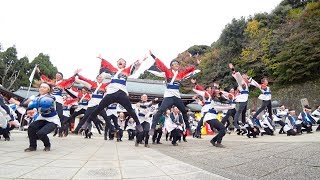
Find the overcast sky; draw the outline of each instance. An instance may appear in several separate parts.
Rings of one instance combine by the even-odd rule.
[[[49,54],[52,63],[67,77],[72,75],[75,69],[81,68],[83,75],[93,79],[99,70],[100,62],[96,57],[99,53],[113,64],[120,58],[126,59],[130,63],[147,55],[150,48],[157,57],[167,64],[181,52],[194,45],[209,45],[218,39],[225,25],[235,18],[246,17],[261,12],[271,12],[282,0],[163,0],[56,0],[2,0],[0,8],[0,42],[5,49],[13,45],[17,48],[19,58],[27,56],[31,62],[39,53]],[[143,69],[154,62],[150,56],[144,64]]]

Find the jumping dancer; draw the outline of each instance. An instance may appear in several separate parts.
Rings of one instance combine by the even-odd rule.
[[[164,98],[157,112],[153,117],[151,128],[149,132],[149,134],[153,136],[155,128],[161,116],[166,110],[167,108],[171,108],[174,105],[181,111],[186,127],[187,130],[190,130],[187,112],[183,103],[181,99],[179,90],[181,81],[185,78],[188,74],[196,69],[194,65],[182,71],[179,71],[180,68],[179,63],[177,60],[172,60],[170,64],[171,69],[167,68],[163,63],[162,61],[161,61],[153,55],[151,51],[149,51],[151,56],[155,59],[155,63],[158,68],[163,72],[165,73],[165,77],[167,85],[167,87],[164,94]],[[199,62],[201,61],[197,60],[197,64],[201,63]]]
[[[135,120],[137,129],[140,133],[143,131],[142,127],[136,114],[132,107],[130,100],[128,95],[129,95],[126,87],[126,83],[128,76],[132,75],[139,67],[142,62],[148,58],[146,57],[141,61],[137,61],[132,65],[126,68],[126,61],[122,58],[117,61],[118,68],[116,68],[110,63],[104,59],[100,56],[97,58],[101,59],[101,68],[100,73],[106,73],[111,75],[111,80],[110,84],[107,89],[106,94],[98,105],[91,114],[86,122],[86,123],[90,123],[94,119],[96,118],[97,114],[107,107],[111,104],[116,102],[123,106],[127,111],[130,116]]]
[[[84,117],[82,118],[77,126],[74,130],[76,134],[80,129],[85,130],[86,133],[88,133],[88,128],[90,124],[91,126],[91,121],[92,120],[88,121],[89,115],[96,109],[103,98],[104,95],[109,84],[110,83],[103,83],[104,77],[102,74],[98,75],[96,79],[96,82],[90,80],[78,74],[78,79],[77,77],[76,82],[83,84],[86,87],[92,92],[91,94],[91,98],[88,103],[87,108],[85,112]],[[110,122],[107,117],[106,111],[104,110],[100,112],[99,113],[103,118],[106,122],[107,126],[110,127]],[[100,122],[97,117],[96,115],[93,119],[93,121],[99,133],[100,134],[101,134],[98,123]]]

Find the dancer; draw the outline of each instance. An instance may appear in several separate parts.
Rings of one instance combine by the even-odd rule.
[[[27,110],[31,110],[34,108],[38,109],[39,115],[35,120],[35,121],[30,124],[28,128],[29,147],[25,149],[25,152],[36,151],[37,147],[37,139],[39,139],[43,142],[45,147],[43,151],[50,151],[51,146],[50,141],[47,135],[48,134],[53,131],[57,127],[61,127],[61,125],[59,117],[55,107],[55,97],[50,95],[50,91],[52,90],[51,86],[47,83],[43,82],[40,86],[39,91],[39,95],[28,104],[28,106]]]
[[[112,124],[110,127],[110,124],[106,123],[105,126],[105,130],[104,139],[107,140],[108,134],[108,132],[112,134],[113,133],[114,133],[121,128],[119,127],[118,122],[118,117],[117,108],[118,104],[116,103],[114,103],[109,105],[106,111],[107,117],[107,121],[112,123]],[[112,122],[111,121],[112,119]]]
[[[314,111],[313,110],[312,115],[317,122],[318,126],[316,130],[316,131],[320,131],[320,105],[318,105]]]
[[[288,114],[285,118],[285,125],[283,129],[284,129],[284,130],[287,134],[287,136],[293,136],[297,135],[298,130],[296,129],[298,128],[296,124],[296,118],[295,120],[296,113],[295,115],[295,110],[291,109],[290,108]]]
[[[263,101],[261,106],[256,112],[253,116],[253,118],[256,118],[263,110],[267,109],[269,117],[272,121],[272,113],[271,98],[271,94],[270,87],[268,85],[269,82],[267,78],[260,79],[262,84],[259,84],[254,80],[252,78],[251,83],[252,85],[259,88],[262,93],[263,94],[260,94],[258,98]]]
[[[111,80],[110,84],[107,89],[106,94],[101,101],[88,118],[86,122],[88,125],[92,120],[96,118],[97,114],[102,111],[106,107],[107,107],[111,104],[116,102],[123,106],[131,117],[136,121],[136,127],[139,132],[143,131],[142,127],[136,114],[132,107],[130,100],[128,95],[129,95],[126,87],[126,83],[128,76],[132,75],[139,67],[141,63],[147,59],[147,56],[141,61],[137,61],[132,65],[126,68],[126,61],[121,58],[117,61],[118,68],[116,68],[110,63],[104,59],[100,56],[97,58],[101,59],[101,68],[100,73],[106,73],[111,75]]]
[[[69,87],[74,83],[76,74],[81,70],[76,70],[73,76],[65,80],[63,80],[63,74],[60,72],[56,73],[55,79],[51,79],[44,75],[39,68],[40,67],[37,67],[37,71],[41,78],[42,82],[46,82],[52,86],[52,94],[55,98],[56,111],[57,111],[60,121],[61,123],[64,119],[63,112],[63,102],[62,93],[65,88]]]
[[[234,119],[234,126],[237,130],[238,133],[236,134],[240,135],[241,131],[241,126],[240,128],[239,123],[241,123],[245,124],[246,120],[247,103],[249,94],[249,88],[251,80],[251,77],[250,80],[246,74],[242,74],[241,76],[240,72],[236,72],[233,65],[230,62],[229,67],[232,71],[232,76],[236,79],[238,86],[239,93],[237,95],[235,101],[237,103],[236,112]],[[242,116],[241,121],[239,120],[241,114]]]
[[[75,129],[74,132],[77,134],[80,129],[85,130],[86,136],[88,136],[89,130],[89,125],[91,125],[91,119],[89,122],[89,117],[92,112],[96,109],[103,98],[104,95],[109,84],[110,83],[103,83],[104,77],[103,75],[99,74],[96,79],[96,82],[90,80],[78,74],[77,78],[75,81],[82,84],[86,87],[92,92],[91,94],[91,98],[88,102],[87,109],[85,112],[84,117],[80,119],[79,123]],[[110,127],[110,120],[108,120],[107,115],[105,110],[99,112],[99,113],[103,118],[105,121],[108,127]],[[101,133],[99,127],[100,119],[99,121],[96,115],[93,120],[94,123],[99,133],[100,135]]]
[[[161,116],[166,110],[167,108],[171,108],[174,105],[181,111],[186,127],[187,130],[191,130],[190,129],[187,112],[183,103],[181,99],[179,90],[181,81],[185,78],[188,74],[196,69],[194,65],[180,72],[180,68],[179,63],[177,60],[172,60],[170,64],[171,69],[167,68],[163,63],[163,62],[158,59],[150,50],[149,52],[151,56],[155,59],[155,63],[158,68],[162,71],[165,72],[165,77],[167,85],[167,87],[164,94],[164,98],[157,112],[153,117],[151,128],[149,132],[149,134],[153,136],[155,128]],[[201,63],[199,62],[201,61],[197,60],[197,64]]]
[[[85,114],[86,111],[88,107],[89,102],[91,98],[91,96],[89,92],[87,91],[90,90],[86,87],[82,87],[80,91],[75,88],[71,88],[65,89],[65,90],[69,95],[78,99],[78,103],[77,107],[68,119],[63,123],[71,123],[72,120],[73,122],[75,118],[80,115]]]
[[[219,147],[224,147],[221,143],[224,136],[226,132],[226,128],[225,127],[218,119],[218,111],[227,110],[231,109],[234,107],[229,103],[225,103],[230,101],[226,100],[228,99],[223,99],[222,95],[217,97],[213,97],[210,102],[211,103],[207,103],[207,107],[205,108],[209,108],[204,116],[202,120],[204,122],[199,121],[197,130],[198,129],[202,126],[203,123],[207,123],[210,125],[211,129],[215,129],[214,128],[218,130],[218,134],[209,142],[214,146]],[[210,92],[208,88],[207,89],[206,93],[209,94]]]
[[[138,132],[136,141],[135,146],[138,146],[141,141],[142,143],[142,141],[144,137],[144,141],[145,147],[150,147],[148,143],[149,137],[150,123],[152,114],[152,110],[151,107],[154,101],[158,100],[156,99],[153,101],[148,101],[148,97],[145,93],[141,96],[141,100],[136,104],[136,108],[135,108],[137,116],[138,115],[140,123],[143,129],[143,132]]]

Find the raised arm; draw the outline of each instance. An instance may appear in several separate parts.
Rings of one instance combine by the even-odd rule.
[[[65,89],[65,90],[70,96],[74,98],[78,98],[79,94],[79,93],[76,89],[72,88],[67,88],[69,89]]]
[[[75,81],[75,75],[73,75],[73,76],[69,78],[64,80],[58,84],[59,87],[66,88],[70,87]]]
[[[55,80],[53,80],[49,78],[45,75],[43,74],[39,68],[38,66],[36,70],[37,72],[40,76],[41,81],[46,82],[52,85],[56,84],[55,83]]]
[[[163,72],[167,72],[169,70],[163,63],[163,62],[152,54],[151,49],[149,52],[151,56],[152,56],[155,61],[156,66]]]
[[[118,71],[117,68],[116,68],[110,63],[106,60],[104,59],[99,55],[97,58],[99,58],[101,61],[100,69],[100,73],[104,72],[109,73],[117,72]]]
[[[95,82],[88,79],[80,75],[78,75],[78,79],[77,77],[75,81],[78,83],[82,84],[88,88],[91,89],[91,88],[95,83]]]

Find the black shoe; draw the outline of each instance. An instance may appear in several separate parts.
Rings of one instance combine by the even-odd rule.
[[[23,151],[27,152],[36,151],[36,148],[34,147],[30,147],[28,148],[27,148]]]
[[[246,134],[248,132],[245,130],[243,130],[241,134],[242,135]]]
[[[117,142],[120,142],[120,139],[117,139]]]
[[[187,142],[186,138],[185,140],[182,141]]]
[[[237,135],[240,135],[241,131],[242,130],[237,130]]]
[[[175,143],[171,145],[175,146],[179,146],[178,145],[177,143]]]
[[[53,136],[55,137],[57,134],[58,133],[54,133]]]
[[[151,147],[147,144],[143,145],[147,148],[149,148]]]
[[[92,134],[93,136],[92,132],[89,132],[88,135],[89,138],[91,139]]]
[[[214,147],[216,145],[215,141],[211,140],[210,142]]]
[[[105,135],[104,140],[108,140],[108,139]]]
[[[46,151],[50,151],[50,147],[46,147],[42,150]]]
[[[245,135],[249,138],[251,138],[249,134]]]
[[[157,142],[157,144],[163,144],[161,142]]]
[[[5,138],[5,141],[10,141],[10,137],[6,137],[8,138]]]
[[[216,145],[215,146],[219,148],[225,148],[225,146],[224,146],[220,143],[216,143]]]

